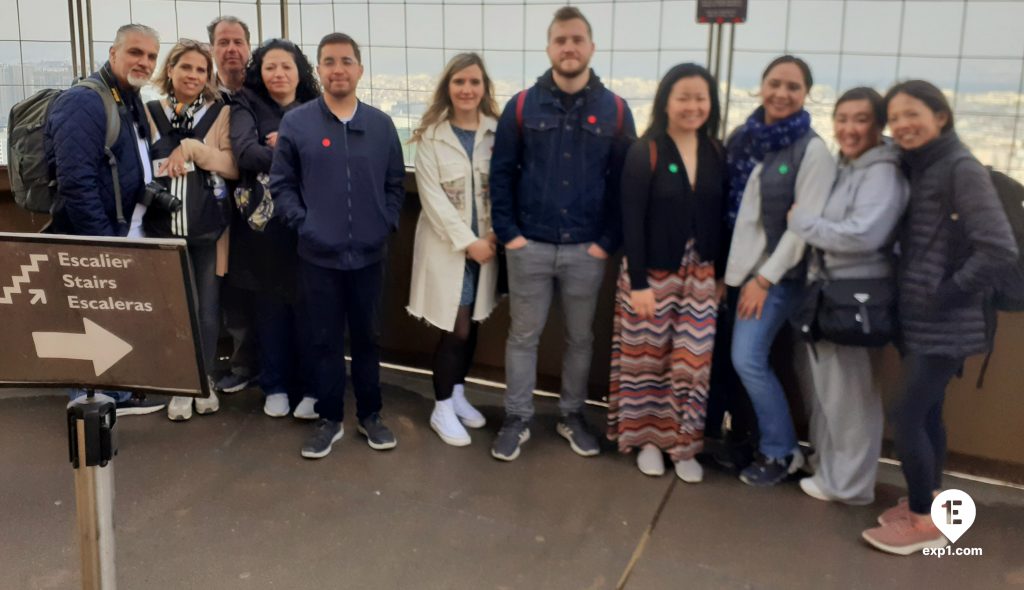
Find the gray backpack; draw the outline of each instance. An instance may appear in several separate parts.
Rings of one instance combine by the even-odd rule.
[[[12,190],[16,204],[30,211],[50,214],[58,193],[55,171],[49,168],[44,147],[45,126],[54,102],[65,90],[43,89],[12,107],[9,117],[8,156],[8,168]],[[107,121],[104,151],[111,169],[116,204],[119,218],[123,218],[117,160],[110,149],[119,137],[121,122],[117,104],[109,88],[101,81],[91,78],[87,78],[75,83],[95,91],[103,101]]]

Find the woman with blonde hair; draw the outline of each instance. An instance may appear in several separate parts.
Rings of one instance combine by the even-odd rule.
[[[229,141],[229,110],[217,91],[213,74],[213,60],[209,44],[182,38],[171,50],[155,78],[154,85],[167,97],[147,103],[147,116],[151,130],[154,177],[177,201],[176,207],[161,206],[157,198],[147,205],[142,221],[143,231],[147,237],[167,237],[184,238],[187,242],[198,297],[200,336],[203,357],[208,373],[212,372],[219,329],[219,300],[220,278],[226,273],[228,235],[225,231],[230,218],[225,179],[238,179],[238,172]],[[192,417],[193,398],[174,396],[168,406],[168,417],[172,420],[186,420]],[[196,411],[202,415],[219,410],[219,402],[211,387],[210,398],[195,398]]]
[[[488,185],[490,160],[498,114],[491,81],[480,56],[474,53],[462,53],[453,57],[445,68],[432,100],[411,140],[416,146],[415,162],[417,186],[422,208],[416,231],[408,313],[423,319],[442,331],[434,356],[433,377],[436,401],[429,423],[443,441],[454,446],[466,446],[472,441],[463,425],[478,429],[485,424],[485,418],[465,399],[464,382],[474,355],[478,323],[487,318],[495,306],[498,269],[495,262],[496,238],[492,231]]]

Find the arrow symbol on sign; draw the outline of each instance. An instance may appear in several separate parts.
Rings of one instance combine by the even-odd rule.
[[[54,332],[33,332],[32,336],[35,344],[36,353],[39,358],[47,358],[81,360],[87,360],[93,363],[96,376],[100,376],[130,352],[134,348],[122,339],[87,318],[83,318],[85,334]]]
[[[34,295],[30,302],[34,306],[38,301],[45,305],[47,302],[45,291],[41,289],[29,289],[28,292]]]

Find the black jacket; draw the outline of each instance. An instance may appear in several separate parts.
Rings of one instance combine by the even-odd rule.
[[[653,269],[676,271],[680,266],[687,242],[693,238],[701,261],[715,263],[717,277],[723,277],[725,268],[728,231],[725,227],[725,210],[728,193],[728,176],[724,151],[716,141],[702,135],[698,148],[696,191],[692,189],[681,156],[672,139],[666,136],[656,139],[657,153],[655,171],[651,171],[650,143],[646,139],[635,142],[628,151],[623,171],[621,188],[624,243],[632,289],[647,289],[647,271]]]
[[[987,169],[976,160],[953,132],[947,132],[920,149],[903,152],[904,165],[910,180],[910,199],[900,238],[901,255],[898,270],[899,303],[904,345],[906,352],[960,358],[985,352],[988,348],[994,318],[986,303],[994,278],[1017,259],[1016,243]]]

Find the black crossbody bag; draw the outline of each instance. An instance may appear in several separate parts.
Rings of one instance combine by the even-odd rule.
[[[855,279],[833,279],[825,265],[823,253],[815,248],[814,253],[818,258],[823,277],[810,283],[807,287],[805,300],[791,322],[803,338],[811,343],[822,340],[845,346],[868,347],[882,347],[895,339],[898,331],[897,296],[895,277]]]

